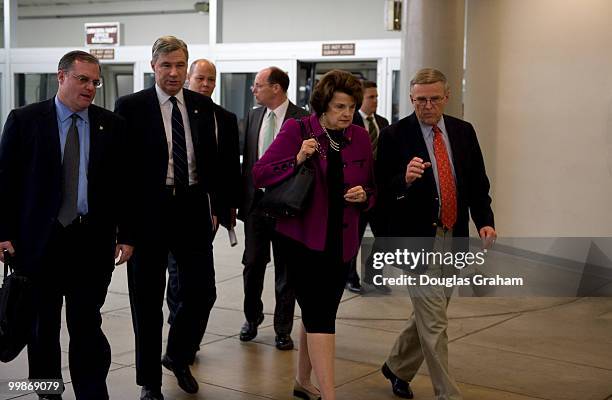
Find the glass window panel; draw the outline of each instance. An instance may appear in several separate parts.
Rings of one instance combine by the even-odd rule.
[[[240,145],[241,153],[244,146],[244,129],[248,112],[252,109],[255,104],[255,99],[250,88],[255,80],[256,73],[221,73],[221,106],[236,114],[238,121],[240,136]]]
[[[116,94],[115,98],[117,98],[133,93],[134,83],[133,74],[115,74],[116,84]]]
[[[154,86],[155,84],[155,80],[154,73],[145,73],[144,76],[144,88],[148,88]]]
[[[20,73],[15,75],[15,97],[16,107],[19,107],[52,98],[56,93],[58,88],[57,73]]]

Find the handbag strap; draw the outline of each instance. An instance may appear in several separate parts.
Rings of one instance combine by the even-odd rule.
[[[296,118],[296,120],[299,124],[301,129],[301,136],[303,140],[309,139],[311,137],[311,133],[310,135],[307,130],[304,121],[303,122],[302,118]]]
[[[312,127],[309,122],[308,124],[310,128],[310,130],[306,128],[306,124],[305,124],[303,119],[301,118],[296,118],[296,121],[299,123],[301,131],[301,136],[302,140],[306,140],[314,137],[313,133],[312,132]],[[312,168],[312,161],[309,157],[302,165],[305,166]]]

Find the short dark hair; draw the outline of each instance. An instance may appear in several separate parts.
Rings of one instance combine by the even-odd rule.
[[[277,67],[273,66],[268,68],[269,72],[268,81],[269,84],[279,84],[285,93],[287,92],[290,82],[288,74],[284,71]]]
[[[370,88],[377,88],[377,86],[376,82],[368,80],[364,80],[363,82],[362,80],[362,85],[364,90]]]
[[[353,97],[356,104],[356,108],[360,108],[363,98],[363,92],[362,85],[358,79],[349,72],[341,70],[331,70],[324,75],[316,85],[310,99],[310,103],[316,114],[320,116],[326,111],[331,100],[335,92],[341,92]]]
[[[61,58],[58,64],[58,70],[69,70],[73,66],[75,61],[78,60],[84,62],[95,64],[100,68],[100,64],[97,58],[91,54],[83,51],[78,50],[74,50],[67,53]]]

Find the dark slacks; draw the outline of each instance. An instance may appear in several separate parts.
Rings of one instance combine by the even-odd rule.
[[[302,312],[302,322],[307,333],[319,333],[334,334],[336,315],[343,293],[348,271],[348,263],[342,262],[342,248],[336,249],[327,248],[323,251],[316,251],[308,248],[301,243],[287,237],[280,235],[279,239],[284,249],[293,256],[292,262],[288,269],[289,282],[295,290],[297,300]]]
[[[168,259],[168,252],[172,253],[178,264],[178,307],[168,335],[166,353],[178,367],[190,363],[199,346],[200,339],[207,326],[209,313],[216,299],[215,281],[212,248],[212,226],[207,194],[195,187],[190,188],[173,194],[172,190],[166,190],[164,203],[159,215],[153,216],[161,228],[137,243],[134,254],[128,265],[128,282],[133,322],[136,340],[136,357],[137,385],[157,387],[161,385],[161,363],[163,314],[162,310]]]
[[[359,237],[361,242],[368,224],[369,224],[373,234],[376,238],[379,234],[380,217],[377,214],[376,208],[372,208],[366,212],[362,212],[360,216],[359,227]],[[357,255],[352,260],[348,262],[348,273],[347,282],[352,282],[359,283],[360,279],[357,269]],[[368,256],[363,279],[365,283],[372,283],[374,272],[372,265],[371,254],[367,255],[362,254],[362,258]]]
[[[244,313],[247,320],[254,323],[263,312],[262,293],[266,266],[271,261],[270,244],[272,245],[274,260],[275,284],[275,297],[274,328],[277,335],[290,334],[293,324],[295,301],[295,294],[293,288],[288,284],[287,271],[288,258],[279,242],[279,237],[274,228],[275,224],[274,219],[260,214],[255,209],[245,220],[245,249],[242,261],[244,268],[243,272],[244,290]]]
[[[64,228],[58,222],[54,227],[40,271],[34,277],[36,316],[31,338],[28,345],[29,379],[61,379],[61,354],[60,343],[61,311],[64,297],[66,301],[66,322],[70,337],[69,350],[69,369],[75,393],[77,399],[108,399],[106,380],[111,361],[110,346],[101,328],[102,321],[100,311],[105,299],[114,267],[114,247],[112,230],[105,235],[100,235],[96,228],[88,223],[70,225]]]

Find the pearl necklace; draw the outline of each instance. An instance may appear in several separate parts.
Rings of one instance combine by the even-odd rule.
[[[321,122],[321,126],[327,137],[329,141],[329,146],[335,151],[340,151],[341,146],[340,142],[334,140],[331,136],[327,130],[327,129]],[[345,132],[344,128],[342,132],[344,135],[344,130]]]

